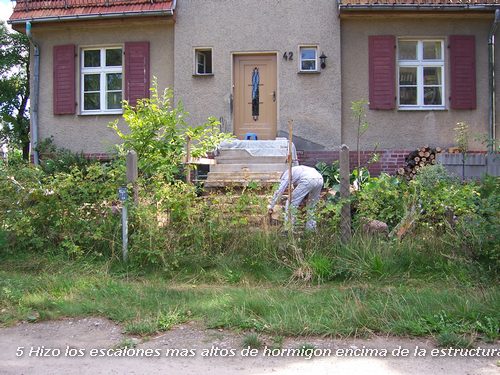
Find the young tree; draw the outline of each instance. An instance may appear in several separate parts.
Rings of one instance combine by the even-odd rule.
[[[22,149],[24,159],[28,159],[29,155],[29,145],[30,141],[29,132],[29,115],[28,111],[29,89],[29,39],[23,34],[9,31],[6,26],[2,21],[0,24],[0,144],[7,144],[11,148],[18,148]]]

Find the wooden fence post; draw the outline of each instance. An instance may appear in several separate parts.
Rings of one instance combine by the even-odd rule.
[[[341,238],[344,243],[349,241],[351,238],[351,209],[349,197],[350,197],[350,176],[349,153],[349,148],[347,145],[343,144],[340,148],[340,195],[342,203],[341,214],[341,219],[340,224],[341,228]]]
[[[133,187],[133,195],[134,203],[138,205],[138,189],[137,182],[138,174],[137,157],[137,153],[133,150],[127,153],[126,161],[127,167],[127,184],[131,183]]]
[[[187,135],[186,142],[186,165],[185,163],[186,171],[186,183],[189,184],[191,183],[191,164],[190,166],[191,160],[191,138],[188,136]]]

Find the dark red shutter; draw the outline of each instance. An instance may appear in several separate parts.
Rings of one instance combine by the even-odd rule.
[[[125,98],[129,103],[130,105],[135,106],[138,99],[149,98],[150,81],[150,71],[149,42],[127,42],[125,45]]]
[[[75,53],[76,47],[72,44],[68,45],[59,45],[53,47],[53,113],[56,115],[71,114],[75,114],[76,108],[75,67]]]
[[[453,35],[449,37],[450,57],[451,79],[451,101],[450,105],[452,109],[476,109],[476,80],[475,57],[475,35]]]
[[[385,35],[369,36],[369,108],[374,109],[389,110],[395,108],[395,46],[396,40],[395,36]]]

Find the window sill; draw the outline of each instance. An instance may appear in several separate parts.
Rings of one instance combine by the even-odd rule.
[[[111,116],[122,115],[123,113],[123,111],[121,109],[120,111],[112,112],[81,112],[77,115],[82,116],[101,116],[106,115]]]
[[[301,74],[319,74],[322,72],[318,70],[314,71],[299,71],[296,73]]]
[[[429,108],[421,107],[409,108],[403,107],[399,107],[401,108],[397,108],[397,111],[404,112],[412,112],[417,111],[415,112],[428,111],[448,111],[448,109],[444,107],[427,107]]]
[[[214,73],[200,74],[196,74],[196,73],[191,76],[196,77],[213,77],[214,75]]]

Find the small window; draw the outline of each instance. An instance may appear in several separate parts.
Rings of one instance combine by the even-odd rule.
[[[300,64],[299,71],[318,71],[318,48],[315,46],[304,46],[300,48]]]
[[[122,71],[122,48],[112,47],[114,48],[91,48],[82,50],[81,87],[81,100],[82,104],[81,109],[82,114],[122,113],[123,82]]]
[[[213,75],[212,62],[212,48],[202,49],[195,49],[195,75]]]
[[[443,44],[443,40],[398,40],[398,97],[400,109],[444,109],[444,67]]]

